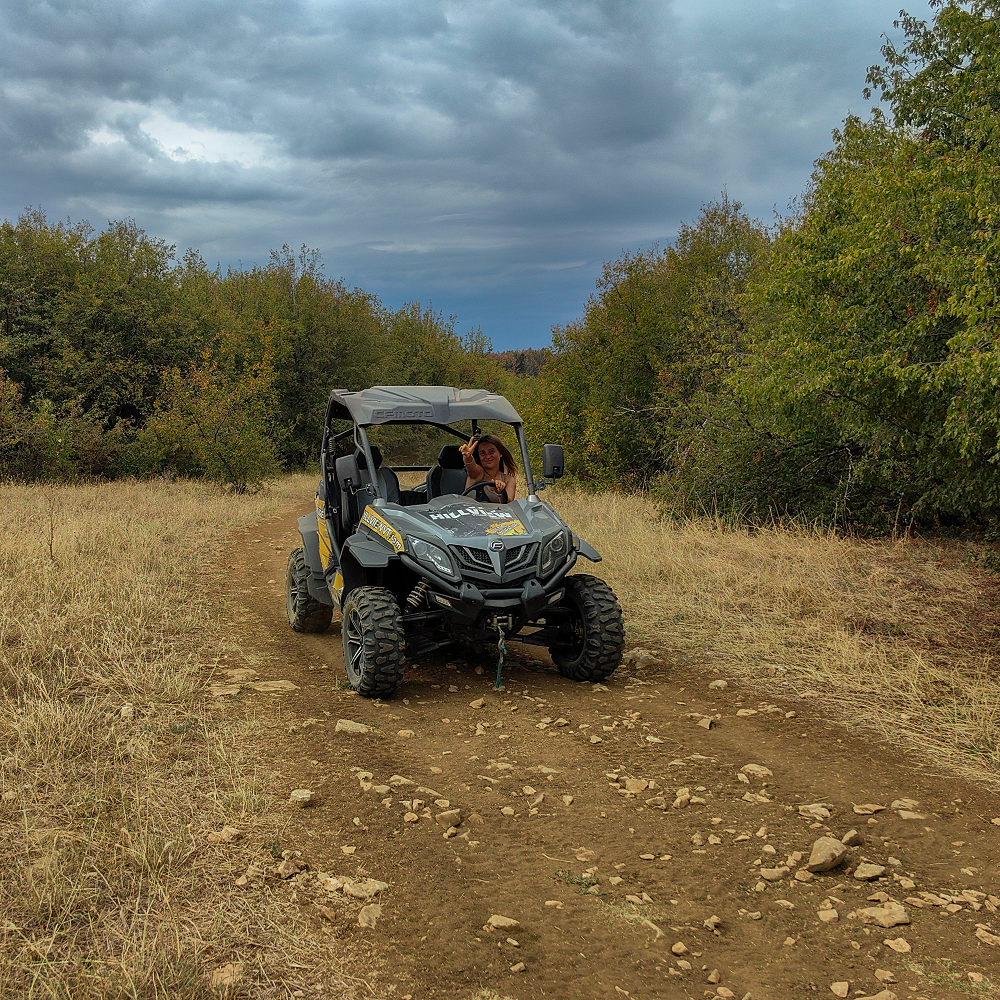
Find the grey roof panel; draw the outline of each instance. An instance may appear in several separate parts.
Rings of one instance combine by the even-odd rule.
[[[329,414],[331,418],[350,419],[363,426],[399,422],[423,421],[442,424],[448,424],[464,420],[496,420],[508,423],[522,423],[522,419],[505,397],[480,389],[458,389],[442,386],[377,386],[361,391],[332,390],[329,401]]]

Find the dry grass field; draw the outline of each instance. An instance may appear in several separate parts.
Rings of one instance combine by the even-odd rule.
[[[121,483],[76,487],[0,487],[0,996],[67,999],[214,996],[207,974],[220,966],[229,941],[259,942],[254,995],[285,995],[280,972],[304,956],[293,913],[265,896],[243,897],[231,887],[253,858],[248,847],[215,854],[207,837],[227,824],[253,831],[258,850],[275,821],[261,773],[252,702],[238,708],[205,698],[214,665],[243,658],[221,589],[217,555],[229,534],[309,498],[313,480],[297,476],[256,497],[230,498],[197,484]],[[849,723],[875,727],[896,744],[918,749],[938,764],[989,780],[1000,776],[994,580],[964,562],[962,547],[909,540],[872,543],[802,530],[737,531],[711,523],[664,523],[644,498],[553,490],[546,496],[606,557],[597,571],[612,583],[626,610],[630,642],[693,661],[790,693],[818,692]],[[343,958],[334,949],[317,957],[314,941],[309,959],[335,965]]]
[[[227,715],[204,704],[203,688],[213,665],[232,645],[211,569],[226,535],[311,492],[311,481],[299,478],[256,497],[228,498],[199,484],[121,483],[74,487],[0,487],[0,997],[30,998],[196,997],[212,993],[202,973],[212,966],[212,951],[228,939],[261,936],[270,942],[260,953],[263,978],[292,933],[276,933],[269,912],[248,912],[231,890],[234,873],[216,865],[205,836],[227,823],[251,823],[262,811],[264,795],[248,748],[254,720]]]
[[[916,749],[933,761],[973,776],[1000,779],[1000,661],[997,657],[999,593],[996,578],[976,569],[973,547],[905,538],[876,542],[842,537],[820,530],[785,528],[735,530],[724,523],[660,521],[655,506],[643,497],[612,494],[597,498],[571,491],[556,491],[550,498],[570,524],[606,556],[596,571],[610,581],[625,609],[631,642],[711,660],[714,666],[787,692],[821,694],[844,722],[875,728],[896,745]]]

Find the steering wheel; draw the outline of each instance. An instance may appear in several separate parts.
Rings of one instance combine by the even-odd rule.
[[[484,482],[479,482],[465,488],[465,489],[460,496],[464,497],[469,494],[469,493],[485,487],[488,484]]]

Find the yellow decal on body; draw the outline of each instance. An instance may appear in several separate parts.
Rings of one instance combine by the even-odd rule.
[[[338,607],[341,606],[344,583],[343,577],[340,571],[338,570],[335,575],[332,590],[332,594]]]
[[[514,520],[501,522],[490,524],[486,529],[486,534],[491,535],[500,535],[504,536],[523,535],[528,534],[526,529],[520,520]]]
[[[325,518],[325,501],[317,496],[316,500],[318,540],[322,567],[324,571],[329,568],[332,558],[332,546]]]
[[[361,518],[361,523],[367,526],[391,545],[397,553],[403,551],[404,545],[401,536],[389,523],[384,520],[369,507],[366,507]]]

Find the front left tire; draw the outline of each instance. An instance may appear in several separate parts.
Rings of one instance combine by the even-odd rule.
[[[568,612],[568,620],[563,628],[564,634],[560,643],[549,648],[552,659],[563,676],[576,681],[595,682],[602,681],[612,674],[621,662],[625,641],[623,615],[616,596],[606,582],[593,576],[580,574],[566,577],[566,594],[560,606]]]

